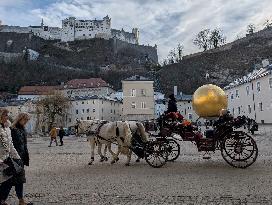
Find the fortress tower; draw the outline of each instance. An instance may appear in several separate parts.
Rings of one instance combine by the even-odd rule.
[[[132,32],[135,36],[136,40],[136,44],[139,44],[139,29],[138,28],[134,28],[133,27]]]

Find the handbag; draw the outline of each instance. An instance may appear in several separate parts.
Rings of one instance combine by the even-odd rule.
[[[9,176],[13,176],[20,173],[24,171],[23,164],[21,160],[22,159],[14,159],[10,157],[9,157],[3,162],[8,166],[7,168],[3,170],[4,175]]]

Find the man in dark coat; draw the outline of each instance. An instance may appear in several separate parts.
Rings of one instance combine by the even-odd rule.
[[[58,133],[60,140],[60,145],[58,146],[63,146],[63,137],[65,136],[65,132],[62,126],[61,126],[59,131],[59,135]]]
[[[174,96],[174,94],[171,94],[169,97],[169,99],[167,113],[173,112],[177,112],[177,107],[176,100]]]

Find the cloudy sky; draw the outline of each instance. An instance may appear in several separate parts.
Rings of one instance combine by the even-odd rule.
[[[192,42],[196,34],[201,30],[205,28],[221,28],[226,36],[228,42],[245,35],[247,25],[251,23],[255,24],[257,29],[261,29],[266,19],[272,19],[272,0],[171,0],[0,0],[0,18],[2,24],[26,26],[40,24],[41,18],[43,18],[45,23],[50,26],[57,26],[61,27],[61,20],[69,16],[73,16],[84,19],[100,19],[108,14],[112,19],[112,27],[118,29],[123,28],[129,32],[134,27],[140,28],[140,43],[153,45],[157,44],[160,60],[166,57],[170,49],[174,47],[179,43],[184,44],[184,53],[189,54],[199,50]]]

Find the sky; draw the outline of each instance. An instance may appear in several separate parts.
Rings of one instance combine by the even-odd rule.
[[[71,16],[81,19],[101,19],[108,14],[112,21],[112,28],[119,29],[124,29],[131,32],[132,28],[137,27],[140,31],[140,44],[158,45],[158,52],[160,61],[167,57],[169,51],[180,43],[184,46],[184,54],[188,54],[200,51],[200,49],[193,44],[193,40],[198,32],[207,28],[211,29],[218,28],[222,29],[227,41],[230,42],[240,37],[245,36],[247,25],[252,23],[256,26],[257,30],[262,29],[265,20],[272,19],[272,0],[171,0],[0,0],[0,18],[2,24],[9,25],[27,26],[32,25],[39,25],[43,17],[45,25],[52,26],[57,26],[61,27],[61,20]]]

